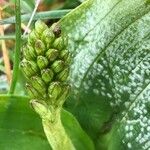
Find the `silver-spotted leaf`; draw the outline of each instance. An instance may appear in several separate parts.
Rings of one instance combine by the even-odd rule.
[[[73,53],[73,59],[70,74],[70,81],[72,85],[72,95],[66,106],[78,119],[82,126],[93,139],[98,150],[100,149],[117,150],[126,150],[130,149],[135,150],[150,150],[150,0],[87,0],[77,9],[67,15],[61,22],[62,33],[68,38],[68,45],[67,49]]]

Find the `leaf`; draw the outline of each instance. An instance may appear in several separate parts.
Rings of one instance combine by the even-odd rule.
[[[72,85],[72,94],[65,107],[76,116],[81,125],[93,139],[97,148],[95,149],[121,150],[123,149],[142,150],[150,148],[150,121],[150,78],[149,80],[150,72],[150,4],[149,0],[88,0],[79,7],[64,17],[61,21],[61,25],[64,36],[68,37],[68,48],[72,53],[73,57],[70,76],[70,82]]]
[[[29,106],[29,102],[27,98],[16,96],[8,97],[10,96],[2,96],[1,94],[0,99],[0,144],[0,148],[4,150],[10,150],[8,149],[15,150],[21,150],[19,149],[26,150],[35,150],[33,149],[39,150],[43,149],[45,150],[49,150],[50,148],[49,143],[48,143],[43,131],[42,127],[41,122],[38,115],[34,112],[32,110]]]
[[[34,20],[35,20],[42,19],[40,20],[47,19],[57,19],[62,17],[67,14],[67,13],[71,11],[70,9],[65,9],[67,10],[58,10],[48,11],[36,13],[33,19]],[[0,20],[0,25],[5,24],[9,24],[17,22],[15,21],[15,17],[11,17],[9,18],[5,18],[7,19]],[[31,16],[31,14],[25,14],[21,16],[21,21],[23,22],[27,21],[25,22],[29,21],[29,20]]]
[[[78,122],[73,115],[68,112],[64,110],[62,112],[62,121],[64,126],[67,133],[71,139],[73,144],[74,144],[76,149],[79,150],[94,150],[94,145],[92,141],[82,129],[79,124]]]
[[[0,148],[4,150],[21,150],[34,150],[49,150],[50,148],[49,144],[47,140],[43,131],[43,128],[41,124],[41,120],[39,116],[29,107],[29,101],[27,97],[17,96],[11,96],[1,95],[0,98]],[[67,132],[76,148],[79,150],[84,150],[85,148],[88,150],[94,150],[94,147],[92,142],[90,139],[82,129],[76,119],[71,114],[64,110],[63,109],[62,116],[63,124],[64,124],[66,132]]]
[[[31,14],[33,10],[35,5],[35,1],[33,0],[28,1],[22,0],[21,2],[20,0],[21,6],[21,10],[26,13],[30,12]]]

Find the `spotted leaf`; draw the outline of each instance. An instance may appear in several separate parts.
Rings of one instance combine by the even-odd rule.
[[[94,140],[97,149],[120,150],[125,150],[129,149],[136,150],[150,150],[150,0],[87,0],[77,9],[67,15],[61,22],[62,33],[68,38],[68,49],[73,53],[73,59],[70,74],[70,81],[72,85],[72,95],[66,105],[66,106],[78,119],[82,126]]]

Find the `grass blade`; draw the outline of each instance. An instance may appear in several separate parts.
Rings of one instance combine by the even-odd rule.
[[[16,10],[15,8],[16,13],[15,11],[16,17],[16,41],[15,52],[15,56],[13,68],[13,73],[12,80],[10,88],[9,94],[13,94],[15,90],[16,85],[19,72],[19,67],[20,57],[21,41],[21,21],[20,6],[20,0],[16,0],[15,2]]]
[[[42,19],[40,20],[49,19],[57,19],[61,18],[71,11],[73,9],[68,9],[64,10],[58,10],[48,11],[36,13],[34,17],[33,16],[33,20]],[[0,24],[9,24],[16,23],[15,17],[11,17],[6,19],[0,20]],[[26,15],[22,15],[21,18],[22,22],[25,22],[29,21],[29,20],[31,16],[31,14],[24,14]]]
[[[14,39],[15,41],[15,35],[3,35],[5,36],[0,36],[0,40],[7,40]]]

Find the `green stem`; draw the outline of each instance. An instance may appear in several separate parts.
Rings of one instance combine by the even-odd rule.
[[[54,121],[56,122],[52,122],[48,120],[44,120],[44,118],[42,121],[44,130],[48,140],[53,150],[75,150],[75,149],[70,139],[67,135],[62,124],[60,117],[60,112],[56,117],[58,118]]]
[[[20,0],[16,0],[15,2],[15,6],[16,22],[16,41],[15,52],[15,56],[13,68],[13,75],[11,84],[9,94],[13,94],[14,93],[17,81],[19,72],[19,67],[20,57],[21,41],[21,22],[20,7]]]
[[[42,118],[42,122],[44,130],[44,131],[51,146],[53,150],[75,150],[75,148],[70,139],[65,131],[65,130],[62,124],[60,114],[61,116],[61,108],[57,107],[57,108],[51,105],[48,106],[44,101],[32,100],[31,103],[31,105],[34,109],[40,116]]]

